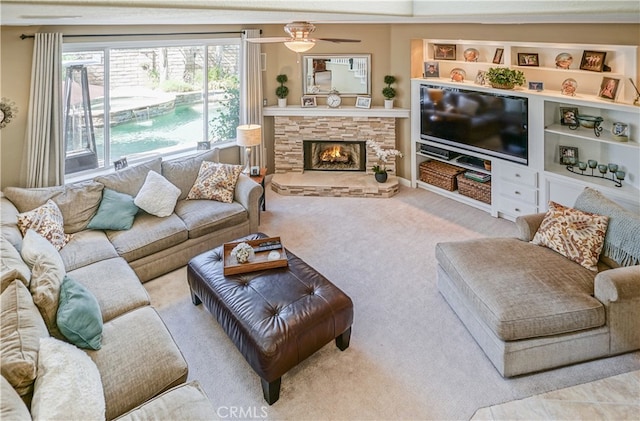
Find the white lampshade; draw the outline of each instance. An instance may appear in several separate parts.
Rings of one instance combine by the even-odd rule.
[[[315,42],[313,41],[306,40],[302,40],[300,41],[292,41],[284,42],[285,46],[291,50],[298,53],[306,52],[315,46]]]
[[[241,125],[237,127],[236,136],[236,141],[237,145],[241,146],[250,147],[259,145],[261,142],[261,126],[256,124],[251,124],[247,125]]]

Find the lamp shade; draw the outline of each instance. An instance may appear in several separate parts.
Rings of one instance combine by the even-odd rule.
[[[261,126],[256,124],[251,124],[247,125],[241,125],[237,127],[236,136],[236,141],[237,145],[241,146],[250,147],[259,145],[261,142]]]
[[[315,42],[314,41],[306,40],[301,40],[299,41],[292,41],[284,42],[285,46],[291,50],[298,53],[306,52],[315,46]]]

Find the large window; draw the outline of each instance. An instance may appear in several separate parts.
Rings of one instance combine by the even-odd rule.
[[[125,158],[129,163],[153,155],[165,155],[205,147],[201,142],[219,144],[235,140],[235,130],[239,123],[240,97],[240,39],[218,39],[185,43],[168,42],[113,44],[102,46],[94,44],[65,44],[63,56],[63,119],[67,174],[113,166],[115,161]]]

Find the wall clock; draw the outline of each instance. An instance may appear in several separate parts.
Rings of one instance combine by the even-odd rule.
[[[327,105],[332,108],[336,108],[340,106],[341,102],[341,98],[338,91],[336,90],[331,90],[327,97]]]

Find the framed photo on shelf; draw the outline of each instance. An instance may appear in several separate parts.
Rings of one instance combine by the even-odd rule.
[[[580,69],[589,71],[602,72],[604,68],[604,63],[606,55],[606,52],[584,50],[580,65]]]
[[[495,64],[503,64],[503,59],[504,49],[502,48],[496,48],[496,49],[492,62]]]
[[[317,106],[316,97],[314,96],[307,95],[301,97],[301,106],[304,108],[310,108],[315,107]]]
[[[201,142],[197,142],[197,150],[210,150],[211,148],[211,142],[209,141],[199,141]]]
[[[618,79],[607,77],[603,77],[603,79],[600,87],[598,97],[605,99],[615,101],[617,94],[620,80]]]
[[[439,76],[439,63],[437,62],[424,62],[424,77],[427,78],[438,78]]]
[[[371,105],[371,97],[363,96],[357,96],[355,106],[357,108],[364,108],[369,109]]]
[[[486,71],[482,70],[478,70],[477,74],[476,75],[474,83],[480,85],[487,85],[486,75]]]
[[[578,108],[572,107],[560,107],[560,124],[567,126],[576,126],[578,123],[577,117],[578,115]]]
[[[437,60],[456,60],[456,44],[434,44],[434,58]]]
[[[560,163],[564,165],[574,165],[579,162],[578,155],[578,148],[576,147],[565,146],[559,145]]]
[[[535,66],[535,67],[539,66],[539,55],[536,53],[518,53],[518,65],[521,66]]]
[[[543,86],[544,88],[543,82],[536,82],[530,81],[532,82],[528,82],[529,91],[530,90],[539,91],[543,91]]]
[[[118,160],[114,161],[113,162],[115,171],[121,170],[127,167],[128,165],[127,158],[125,157],[123,157]]]

